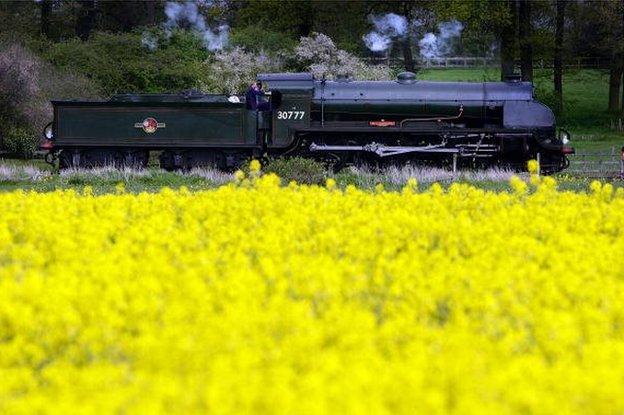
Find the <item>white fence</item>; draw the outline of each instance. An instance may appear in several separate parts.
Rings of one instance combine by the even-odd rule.
[[[500,60],[498,57],[442,57],[438,58],[419,58],[415,59],[416,66],[422,68],[460,68],[483,67],[500,67]],[[595,69],[608,68],[610,64],[610,60],[605,58],[597,57],[577,57],[564,60],[564,67],[568,69]],[[400,67],[404,66],[404,61],[402,57],[374,56],[366,59],[369,63],[376,64],[386,64],[395,67]],[[551,60],[537,59],[534,62],[534,68],[553,68],[553,63]],[[519,60],[515,66],[520,67]]]
[[[624,177],[624,163],[621,158],[621,153],[619,148],[612,146],[610,150],[592,151],[580,151],[569,157],[570,161],[570,166],[567,172],[577,175],[581,175],[589,177],[605,177],[607,178]]]

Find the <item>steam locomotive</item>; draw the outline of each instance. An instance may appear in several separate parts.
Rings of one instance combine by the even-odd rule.
[[[54,119],[45,130],[42,148],[49,150],[46,160],[53,164],[58,159],[60,169],[107,165],[145,167],[151,151],[159,151],[160,166],[166,170],[187,169],[206,166],[232,170],[251,157],[303,156],[332,163],[335,167],[363,163],[428,163],[456,168],[498,166],[522,170],[529,159],[539,159],[542,172],[551,174],[568,167],[567,155],[575,151],[568,146],[569,134],[556,128],[555,117],[548,107],[534,99],[532,84],[515,78],[504,82],[467,83],[463,82],[429,82],[417,80],[415,73],[403,72],[393,81],[353,81],[347,78],[332,80],[318,80],[308,73],[276,73],[259,75],[258,79],[268,86],[266,111],[253,111],[243,97],[194,93],[176,94],[119,94],[106,101],[53,101]]]

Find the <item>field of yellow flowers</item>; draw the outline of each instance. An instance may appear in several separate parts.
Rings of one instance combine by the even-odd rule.
[[[495,193],[456,183],[447,190],[435,185],[422,192],[413,180],[400,192],[337,189],[331,179],[326,186],[279,186],[276,176],[266,176],[253,183],[239,176],[237,182],[210,191],[163,190],[158,193],[92,195],[90,189],[42,193],[18,191],[0,194],[0,413],[30,413],[388,414],[609,414],[624,413],[624,195],[596,182],[586,193],[558,192],[553,179],[511,180],[514,191]]]

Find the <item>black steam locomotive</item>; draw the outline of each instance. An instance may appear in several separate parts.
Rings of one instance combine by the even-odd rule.
[[[175,95],[117,95],[106,101],[53,101],[54,119],[47,129],[43,147],[49,150],[48,161],[59,159],[60,168],[109,165],[142,167],[147,165],[150,151],[160,151],[160,166],[168,170],[215,166],[223,169],[234,168],[249,157],[278,156],[303,156],[330,162],[336,167],[361,163],[426,163],[459,167],[501,166],[522,170],[529,159],[539,159],[543,173],[557,172],[568,166],[567,155],[575,151],[568,146],[569,136],[564,130],[557,131],[553,112],[534,98],[532,84],[514,79],[504,82],[487,82],[479,83],[418,81],[414,73],[401,73],[395,81],[316,80],[308,73],[263,74],[258,77],[268,87],[266,111],[252,110],[242,97],[191,93]]]

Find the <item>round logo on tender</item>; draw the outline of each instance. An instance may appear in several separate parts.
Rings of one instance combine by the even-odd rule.
[[[153,133],[157,130],[158,126],[158,123],[156,119],[151,117],[147,117],[142,123],[142,127],[145,133]]]

